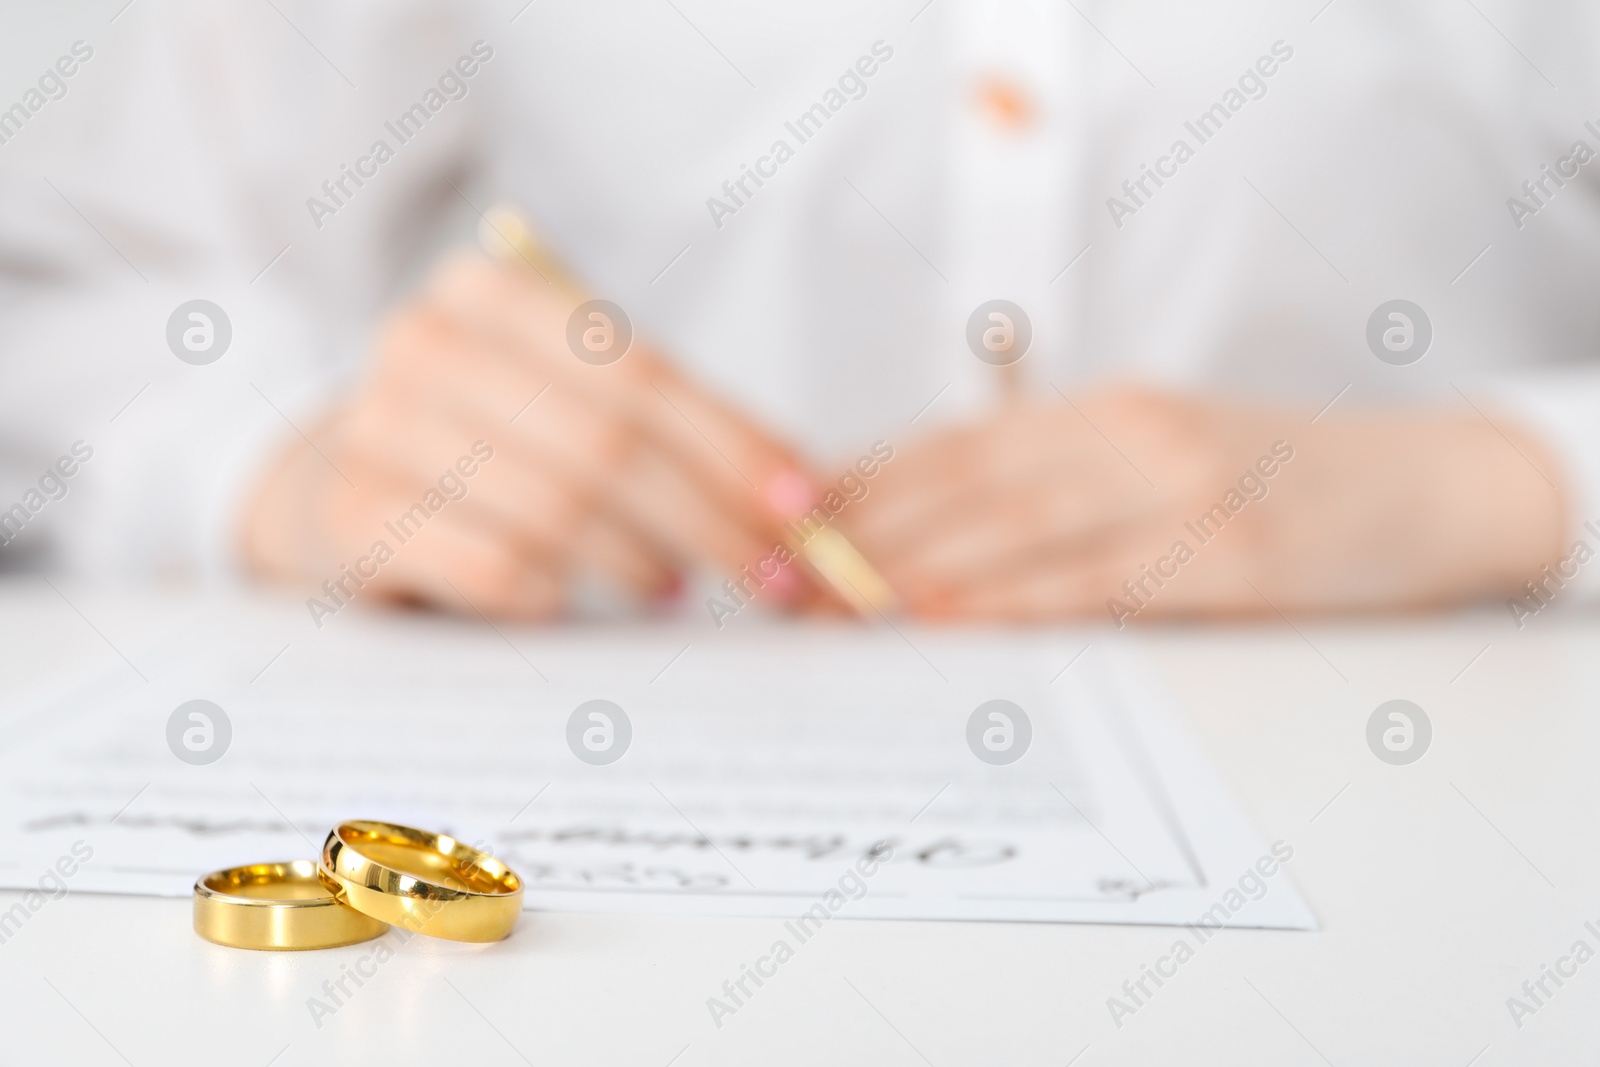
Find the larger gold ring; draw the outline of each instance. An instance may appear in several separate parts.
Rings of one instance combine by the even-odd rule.
[[[522,912],[523,881],[500,860],[451,837],[384,822],[359,820],[342,822],[329,833],[322,850],[320,873],[339,901],[372,918],[422,934],[458,941],[485,942],[500,940],[510,932]]]
[[[196,932],[210,941],[232,947],[271,950],[300,950],[337,947],[369,940],[383,934],[389,926],[340,903],[319,877],[317,865],[308,859],[276,863],[262,863],[216,871],[199,878],[194,887],[193,921]]]

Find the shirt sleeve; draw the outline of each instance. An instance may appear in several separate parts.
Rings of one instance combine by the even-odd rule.
[[[0,129],[0,568],[43,564],[71,575],[142,580],[175,574],[219,578],[236,572],[240,513],[268,463],[315,422],[362,371],[373,322],[450,215],[466,206],[450,184],[469,190],[479,96],[465,77],[445,78],[475,39],[472,5],[354,3],[335,5],[289,0],[273,5],[216,5],[194,0],[145,0],[109,22],[65,15],[35,19],[24,43],[8,42],[10,61],[41,73],[39,107]],[[413,136],[403,144],[385,124],[416,106]],[[379,140],[390,144],[381,167],[372,160]],[[362,183],[349,176],[351,169],[377,169]]]
[[[1600,460],[1600,365],[1561,365],[1531,369],[1487,382],[1488,396],[1497,409],[1518,420],[1520,426],[1536,435],[1554,457],[1558,470],[1541,472],[1555,481],[1567,500],[1569,528],[1564,539],[1564,553],[1580,542],[1587,545],[1591,553],[1600,553]],[[1574,598],[1592,602],[1600,598],[1600,567],[1581,567],[1566,587]]]

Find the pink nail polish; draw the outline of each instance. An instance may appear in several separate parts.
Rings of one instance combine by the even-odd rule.
[[[765,580],[775,600],[785,603],[791,603],[801,595],[806,585],[791,564],[779,565],[773,577]]]
[[[778,474],[767,483],[764,494],[768,506],[780,520],[791,520],[808,512],[816,502],[818,495],[809,478],[797,471],[789,470]]]
[[[685,582],[682,575],[673,573],[668,580],[651,595],[651,601],[659,606],[669,606],[675,603],[681,596],[685,588]]]

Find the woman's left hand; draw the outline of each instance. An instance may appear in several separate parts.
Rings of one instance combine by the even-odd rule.
[[[1247,615],[1419,608],[1515,593],[1559,554],[1568,516],[1559,473],[1539,442],[1504,419],[1439,412],[1337,417],[1254,409],[1145,389],[1119,388],[1046,403],[1010,405],[982,421],[898,449],[862,501],[841,517],[851,536],[902,595],[914,615],[936,618],[1035,621],[1104,617],[1122,625],[1132,618]]]

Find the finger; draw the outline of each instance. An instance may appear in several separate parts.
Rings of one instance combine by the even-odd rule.
[[[519,466],[538,468],[556,477],[576,496],[618,520],[632,539],[675,561],[710,561],[732,575],[768,553],[777,538],[769,518],[752,519],[745,510],[729,511],[705,485],[627,421],[600,413],[557,381],[546,389],[502,431],[505,447]],[[467,387],[443,390],[426,380],[426,373],[397,376],[383,386],[403,403],[418,407],[446,405],[452,418],[464,425],[494,425],[502,398],[509,389],[530,387],[502,345],[466,335],[448,319],[424,313],[413,317],[397,334],[394,342],[400,362],[418,361],[420,349],[433,365],[446,364]],[[394,434],[373,430],[368,436],[386,440]]]
[[[1045,568],[1026,575],[1011,574],[941,592],[934,597],[911,603],[913,613],[930,621],[965,622],[1034,623],[1064,621],[1077,618],[1092,618],[1106,610],[1095,594],[1096,580],[1081,572]]]
[[[785,445],[769,435],[727,403],[692,384],[665,364],[649,384],[659,399],[649,423],[652,433],[665,442],[670,452],[681,459],[686,470],[724,506],[766,529],[814,505],[819,494],[802,461]]]
[[[589,403],[636,424],[674,455],[722,504],[760,522],[768,519],[765,488],[781,475],[804,470],[794,453],[721,401],[689,383],[648,346],[638,340],[619,363],[595,367],[576,358],[566,346],[566,320],[573,309],[572,300],[524,272],[479,260],[454,260],[430,283],[429,298],[467,328],[504,342]]]
[[[1081,619],[1108,619],[1113,621],[1136,614],[1162,591],[1155,579],[1145,578],[1128,553],[1104,546],[1087,552],[1065,553],[1031,561],[969,581],[940,588],[933,597],[914,603],[913,610],[930,620],[1035,623]],[[1120,585],[1130,577],[1143,580],[1148,593],[1130,597]],[[1108,609],[1108,600],[1125,601],[1120,612]]]
[[[1293,604],[1292,599],[1266,599],[1244,574],[1256,557],[1247,539],[1236,539],[1234,544],[1209,546],[1190,538],[1170,539],[1161,531],[1171,522],[1139,525],[1116,531],[1081,551],[1067,552],[945,590],[934,602],[924,605],[928,617],[1002,621],[1039,621],[1102,618],[1121,627],[1135,620],[1230,616],[1255,617],[1276,613],[1276,603]],[[1270,587],[1270,578],[1257,576]]]
[[[983,498],[1009,487],[1028,487],[1042,467],[1070,465],[1079,457],[1072,441],[1057,441],[1062,435],[1053,427],[1043,427],[1023,436],[1028,447],[1018,447],[1009,418],[951,430],[901,450],[894,463],[884,466],[867,506],[851,517],[852,528],[865,543],[899,552],[938,529],[949,515],[963,513],[982,504]]]
[[[629,523],[618,521],[609,510],[593,507],[557,479],[527,463],[509,463],[485,472],[484,493],[468,499],[480,521],[502,531],[529,555],[548,559],[560,573],[586,572],[598,575],[620,589],[644,599],[658,598],[677,586],[679,579],[676,564],[649,538],[640,535]]]
[[[497,454],[482,438],[468,444],[483,425],[456,408],[416,411],[371,405],[352,418],[356,441],[351,446],[368,472],[362,479],[394,498],[418,501],[431,491],[466,518],[505,538],[525,557],[562,574],[586,569],[641,597],[658,597],[678,583],[675,568],[649,540],[586,501],[589,494],[578,493],[548,471],[549,459],[540,452],[520,457],[503,445]],[[502,457],[497,465],[482,457],[485,453]],[[390,522],[407,520],[393,515]]]
[[[390,559],[368,563],[363,569],[376,568],[376,575],[367,582],[373,595],[387,599],[420,603],[461,615],[531,621],[553,617],[565,607],[565,587],[557,575],[524,557],[499,537],[446,511],[435,516],[409,539],[394,545]]]
[[[475,335],[434,309],[420,308],[407,313],[393,326],[388,343],[391,372],[374,384],[375,400],[362,406],[354,435],[389,453],[409,433],[399,420],[421,416],[457,426],[513,457],[513,466],[536,468],[558,478],[577,499],[602,498],[606,487],[641,445],[637,431],[625,421],[605,414],[559,382],[543,381],[503,344]],[[511,412],[506,397],[528,397]]]
[[[850,529],[896,587],[911,599],[951,586],[979,580],[1056,553],[1076,551],[1118,529],[1168,512],[1162,495],[1139,491],[1113,470],[1073,462],[1074,457],[1047,456],[970,483],[959,493],[902,483],[900,492],[926,498],[886,519],[875,509],[884,499],[868,500],[869,507],[848,519]]]
[[[1167,511],[1147,501],[1073,482],[1063,470],[1039,470],[1031,483],[976,492],[968,502],[957,502],[929,517],[927,531],[893,554],[885,554],[884,572],[896,586],[915,596],[918,590],[946,588],[993,578],[1045,559],[1078,552]]]
[[[769,551],[775,538],[760,524],[722,507],[705,488],[659,448],[623,423],[588,410],[560,386],[554,386],[518,420],[503,450],[512,468],[537,472],[567,497],[549,504],[560,520],[547,537],[559,537],[563,544],[574,537],[572,509],[612,541],[616,553],[628,553],[631,570],[649,583],[648,592],[659,592],[677,568],[692,563],[711,563],[731,575]]]

